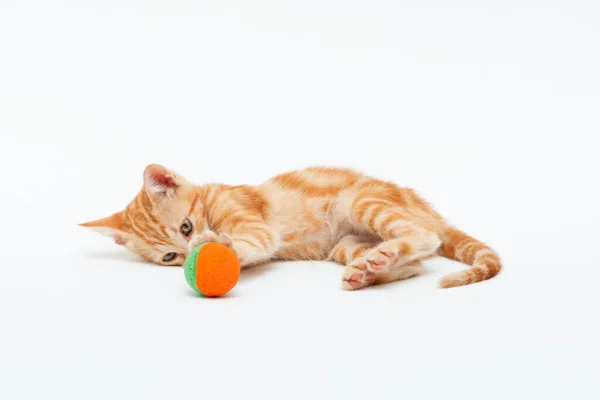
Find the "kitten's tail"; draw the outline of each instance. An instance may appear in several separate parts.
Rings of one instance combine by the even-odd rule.
[[[454,228],[448,228],[442,235],[442,244],[438,250],[438,252],[441,256],[464,263],[473,267],[466,270],[453,273],[445,276],[440,279],[439,284],[440,288],[447,288],[471,284],[492,278],[498,274],[502,266],[500,258],[497,253],[485,244]]]

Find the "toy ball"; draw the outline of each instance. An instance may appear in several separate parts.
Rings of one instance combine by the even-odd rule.
[[[207,242],[198,246],[188,254],[184,264],[184,269],[185,277],[189,285],[198,293],[206,297],[216,297],[224,295],[228,292],[237,284],[240,274],[240,263],[234,251],[227,247],[221,244],[212,242]]]

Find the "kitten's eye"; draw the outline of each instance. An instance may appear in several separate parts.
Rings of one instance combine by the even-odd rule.
[[[174,252],[168,252],[163,258],[163,262],[168,262],[174,260],[177,256],[178,255]]]
[[[193,226],[191,222],[186,218],[182,225],[180,229],[182,234],[186,235],[184,236],[189,236],[193,229]]]

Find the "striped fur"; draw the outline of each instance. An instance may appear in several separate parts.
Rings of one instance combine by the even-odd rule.
[[[501,261],[498,255],[490,247],[458,230],[453,228],[448,228],[443,234],[443,243],[438,251],[440,255],[466,264],[473,267],[469,269],[451,274],[442,278],[439,283],[441,287],[445,288],[465,285],[489,279],[495,276],[500,272],[501,266]]]
[[[274,260],[331,260],[346,266],[343,273],[342,286],[348,290],[410,277],[422,272],[421,260],[437,254],[470,265],[470,269],[451,274],[439,280],[442,288],[464,285],[492,278],[500,271],[501,263],[497,254],[484,244],[449,225],[433,208],[412,190],[366,176],[349,169],[314,167],[279,175],[258,186],[230,186],[221,184],[193,185],[177,174],[153,163],[145,169],[143,188],[124,210],[106,218],[82,224],[112,237],[117,244],[125,246],[147,260],[164,265],[181,265],[190,249],[204,241],[217,241],[232,247],[244,267]],[[187,219],[193,227],[191,234],[181,227]]]

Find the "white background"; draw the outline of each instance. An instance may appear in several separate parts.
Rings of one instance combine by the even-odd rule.
[[[58,398],[63,399],[221,399],[310,399],[314,398],[415,399],[598,398],[599,341],[598,169],[596,137],[600,132],[600,9],[596,1],[379,1],[182,1],[20,1],[0,0],[0,229],[2,252],[0,267],[0,399]],[[356,292],[340,290],[340,266],[320,262],[275,263],[246,272],[230,296],[215,300],[197,298],[187,286],[181,269],[148,265],[108,240],[75,224],[120,211],[141,187],[143,169],[147,163],[161,163],[196,182],[258,183],[277,173],[314,164],[347,166],[417,189],[456,225],[499,250],[506,268],[492,281],[453,290],[436,289],[438,277],[464,267],[447,260],[431,260],[423,277]]]

